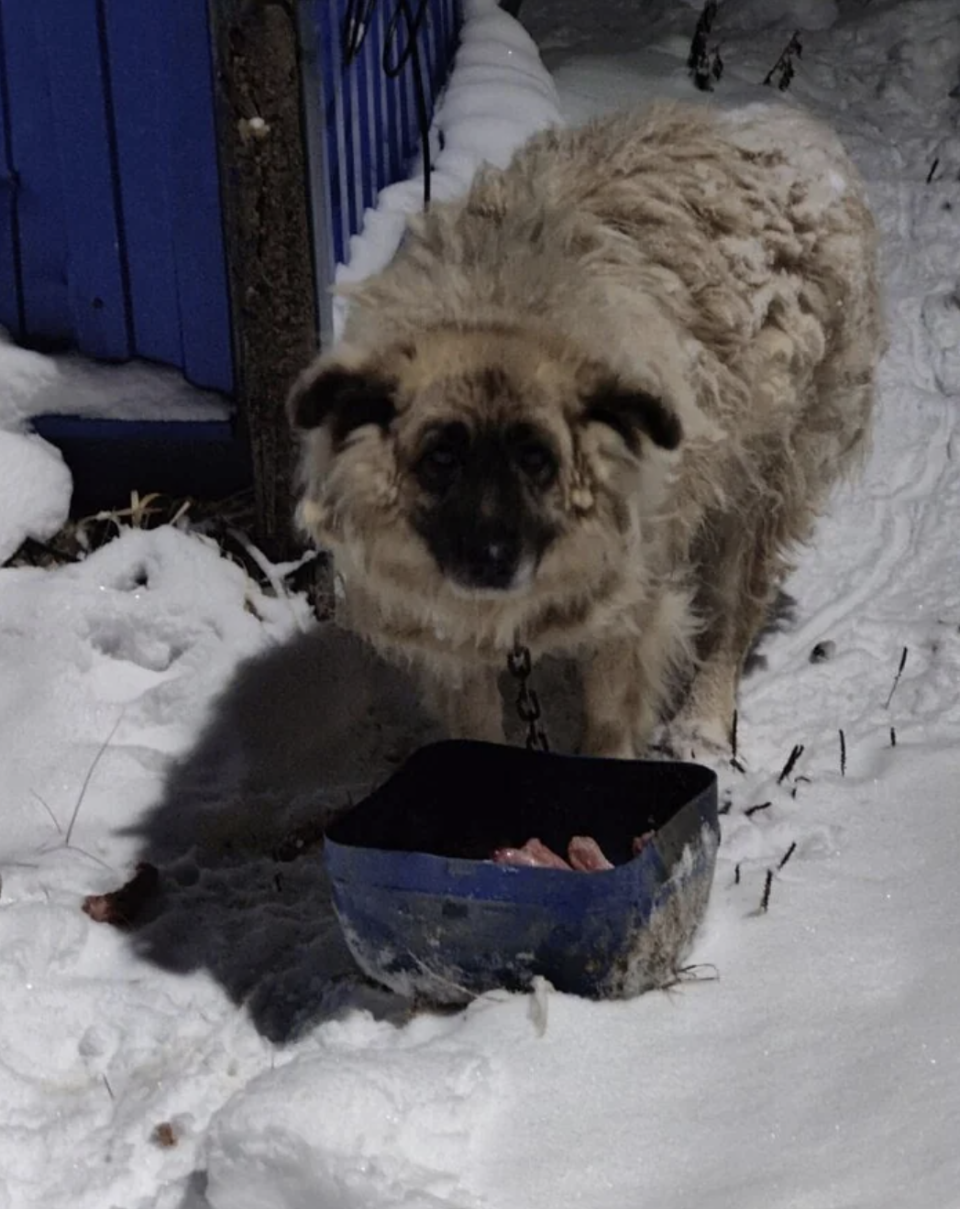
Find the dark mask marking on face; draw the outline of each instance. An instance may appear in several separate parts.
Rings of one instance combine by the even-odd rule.
[[[519,586],[517,579],[535,568],[556,532],[539,507],[542,494],[557,476],[557,460],[549,437],[524,424],[504,430],[490,426],[473,433],[461,422],[455,421],[429,429],[422,439],[420,451],[413,464],[413,473],[424,495],[414,523],[444,574],[466,589],[507,590]]]

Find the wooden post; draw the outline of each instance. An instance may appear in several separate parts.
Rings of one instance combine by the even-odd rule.
[[[221,189],[234,331],[237,401],[252,453],[258,544],[274,561],[290,556],[295,545],[292,527],[294,444],[282,405],[290,384],[316,352],[318,326],[309,215],[308,178],[302,111],[296,0],[209,0],[215,66]]]

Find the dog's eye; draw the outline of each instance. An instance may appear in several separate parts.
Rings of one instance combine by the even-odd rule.
[[[425,453],[422,460],[433,467],[440,469],[450,468],[457,464],[459,460],[458,452],[450,446],[440,444]]]
[[[421,483],[429,490],[443,490],[450,486],[459,473],[463,463],[464,445],[462,440],[442,436],[425,450],[416,463],[415,472]]]
[[[557,469],[556,461],[552,451],[544,443],[534,440],[526,440],[516,448],[514,455],[516,463],[524,474],[533,482],[539,486],[547,486],[555,477]]]

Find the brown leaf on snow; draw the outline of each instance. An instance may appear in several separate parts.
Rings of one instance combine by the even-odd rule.
[[[137,865],[134,877],[117,890],[105,894],[88,896],[83,900],[82,909],[95,922],[108,923],[118,927],[128,926],[134,922],[137,916],[156,893],[159,887],[160,875],[156,866],[146,862],[142,862]]]
[[[168,1122],[162,1122],[155,1127],[151,1135],[151,1139],[159,1148],[172,1148],[176,1146],[178,1142],[178,1135],[172,1123]]]

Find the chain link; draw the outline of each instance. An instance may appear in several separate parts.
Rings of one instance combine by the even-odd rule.
[[[540,724],[542,711],[538,695],[529,683],[532,672],[532,662],[530,650],[517,639],[513,649],[507,656],[507,668],[519,685],[516,706],[518,715],[527,728],[526,743],[527,749],[549,752],[549,743],[544,729]]]

